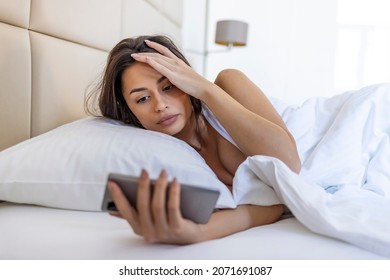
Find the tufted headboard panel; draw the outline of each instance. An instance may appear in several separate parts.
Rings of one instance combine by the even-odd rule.
[[[0,0],[0,150],[74,120],[85,117],[84,106],[84,97],[87,87],[96,82],[103,70],[108,52],[113,46],[123,38],[147,34],[168,34],[180,45],[183,5],[181,0],[12,0]]]

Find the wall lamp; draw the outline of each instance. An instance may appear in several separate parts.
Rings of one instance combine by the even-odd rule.
[[[247,42],[248,24],[244,22],[236,20],[222,20],[217,22],[215,38],[215,43],[218,44],[228,46],[229,49],[233,47],[240,46],[246,46]]]
[[[206,23],[205,38],[205,51],[201,52],[193,50],[187,50],[190,52],[203,55],[203,75],[206,75],[206,68],[207,58],[208,54],[213,53],[217,53],[229,51],[234,47],[246,46],[247,42],[248,30],[248,23],[242,21],[234,20],[221,20],[216,23],[215,42],[216,44],[223,45],[227,47],[227,49],[207,51],[207,25]]]

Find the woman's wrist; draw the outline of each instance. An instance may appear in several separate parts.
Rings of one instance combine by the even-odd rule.
[[[210,106],[212,104],[217,102],[218,104],[218,99],[225,94],[227,95],[227,93],[222,90],[219,86],[211,82],[208,82],[208,84],[204,86],[204,87],[199,99],[203,101],[206,105]]]
[[[196,242],[200,242],[215,239],[220,238],[242,231],[251,227],[251,224],[249,212],[244,209],[237,208],[233,209],[226,209],[213,213],[212,216],[207,224],[199,224],[199,235]]]

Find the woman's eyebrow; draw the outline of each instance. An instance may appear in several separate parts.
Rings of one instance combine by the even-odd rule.
[[[136,88],[132,89],[129,93],[129,95],[135,92],[138,92],[146,90],[146,88],[144,87],[139,87],[141,88]]]
[[[164,81],[166,78],[167,77],[163,76],[161,77],[157,80],[156,84],[158,84]]]
[[[138,92],[143,91],[148,89],[145,87],[138,87],[140,88],[135,88],[130,91],[129,94],[131,94],[135,92]],[[167,77],[163,76],[161,77],[157,80],[156,84],[159,84],[165,80],[166,78]]]

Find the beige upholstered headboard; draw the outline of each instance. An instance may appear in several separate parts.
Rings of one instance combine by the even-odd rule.
[[[182,18],[182,0],[176,0],[10,0],[0,0],[0,151],[17,143],[45,132],[65,123],[84,117],[84,95],[87,87],[96,81],[103,69],[108,51],[122,38],[148,34],[169,34],[180,46]]]

